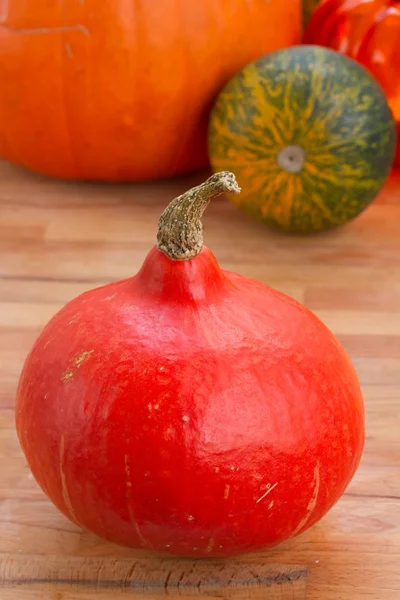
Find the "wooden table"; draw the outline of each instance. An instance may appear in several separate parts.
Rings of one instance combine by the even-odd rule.
[[[348,350],[358,371],[366,402],[367,439],[362,464],[343,498],[317,526],[274,550],[257,557],[269,562],[306,564],[309,569],[308,600],[398,600],[400,596],[400,173],[394,173],[377,201],[361,217],[342,229],[318,236],[300,238],[278,234],[246,218],[221,197],[208,208],[204,221],[206,243],[212,248],[223,267],[256,278],[295,297],[317,313],[336,334]],[[48,502],[29,472],[15,435],[13,406],[16,385],[23,361],[39,330],[64,303],[85,290],[135,273],[154,242],[158,215],[169,200],[203,179],[199,174],[179,180],[151,184],[111,186],[53,182],[0,162],[0,553],[133,557],[133,551],[105,543],[72,525]],[[90,596],[0,590],[1,599],[80,600]]]

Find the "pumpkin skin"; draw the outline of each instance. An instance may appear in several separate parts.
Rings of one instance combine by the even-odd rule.
[[[303,0],[303,26],[305,27],[307,24],[313,12],[320,3],[321,0]]]
[[[150,251],[138,275],[87,292],[67,304],[45,327],[25,362],[17,391],[16,420],[18,435],[33,475],[51,500],[71,521],[106,539],[132,547],[186,556],[227,556],[267,548],[303,531],[319,520],[341,496],[359,464],[364,442],[364,408],[359,383],[349,357],[334,336],[316,316],[292,299],[256,281],[220,269],[216,259],[206,246],[191,260],[172,260],[156,247]]]
[[[39,0],[24,2],[8,0],[8,11],[0,27],[0,156],[37,172],[59,178],[113,181],[136,181],[173,176],[208,164],[206,139],[209,108],[222,86],[237,70],[264,53],[299,42],[301,34],[301,0],[234,0],[176,0],[138,1],[87,0],[83,1]]]
[[[233,170],[242,188],[241,196],[228,196],[239,207],[257,219],[286,231],[306,233],[328,229],[344,224],[359,215],[375,197],[387,178],[394,158],[396,131],[394,120],[382,89],[369,73],[356,62],[336,52],[314,46],[298,46],[272,53],[247,66],[230,81],[221,92],[211,113],[209,132],[209,151],[213,170]]]
[[[400,139],[400,4],[397,0],[325,0],[315,12],[309,22],[304,34],[304,43],[325,46],[344,53],[363,64],[374,76],[382,86],[385,92],[397,123],[398,133],[398,141]],[[400,143],[398,143],[395,163],[400,166]]]

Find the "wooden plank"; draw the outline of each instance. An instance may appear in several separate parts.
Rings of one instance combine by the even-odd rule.
[[[301,535],[266,552],[240,557],[240,564],[306,565],[308,569],[307,600],[398,600],[400,596],[400,314],[400,170],[391,176],[379,198],[357,219],[342,228],[317,236],[292,236],[279,234],[246,217],[222,197],[211,204],[204,218],[205,241],[218,258],[221,266],[268,284],[300,300],[322,317],[346,347],[355,365],[362,385],[366,411],[366,441],[362,462],[346,493],[321,521]],[[48,500],[31,475],[16,436],[14,418],[15,391],[23,361],[39,331],[50,316],[67,301],[83,291],[135,273],[155,240],[156,223],[163,207],[173,197],[204,179],[202,173],[150,184],[108,186],[59,181],[43,178],[0,161],[0,558],[10,553],[19,555],[22,562],[32,554],[46,561],[49,555],[64,563],[66,559],[123,560],[134,561],[150,558],[131,549],[106,542],[70,523]],[[0,588],[0,600],[92,600],[93,592],[79,588],[42,590],[25,587]],[[95,595],[100,600],[115,600],[115,590],[101,589]]]
[[[0,557],[0,588],[18,588],[22,593],[27,589],[66,591],[112,591],[116,594],[128,594],[151,595],[152,598],[170,596],[189,597],[232,598],[240,600],[247,598],[267,598],[273,600],[304,600],[306,592],[307,567],[295,565],[275,565],[258,562],[250,564],[232,560],[226,563],[221,561],[202,561],[161,559],[126,559],[69,557],[62,559],[58,556],[46,556],[6,554]]]

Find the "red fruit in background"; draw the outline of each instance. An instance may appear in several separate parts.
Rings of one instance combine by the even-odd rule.
[[[397,123],[399,135],[397,155],[395,163],[400,165],[400,0],[323,0],[311,17],[306,28],[303,40],[304,44],[315,44],[325,46],[346,54],[363,64],[375,77],[382,86],[385,92]]]
[[[320,320],[296,301],[260,283],[220,269],[212,252],[202,245],[201,215],[211,197],[224,192],[240,192],[231,173],[218,173],[202,185],[180,196],[167,207],[159,222],[158,245],[151,250],[137,276],[87,292],[67,304],[45,327],[24,364],[17,395],[16,417],[19,439],[35,478],[55,505],[72,521],[102,537],[124,545],[189,556],[226,556],[267,548],[312,526],[340,498],[359,464],[364,438],[363,402],[356,373],[345,351]]]

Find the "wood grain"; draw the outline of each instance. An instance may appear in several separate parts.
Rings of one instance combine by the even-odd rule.
[[[226,563],[215,561],[166,560],[160,558],[146,559],[127,559],[72,557],[60,561],[59,556],[15,555],[9,554],[0,556],[0,588],[16,588],[24,593],[26,589],[83,592],[94,592],[111,591],[115,594],[139,594],[155,598],[168,596],[221,598],[221,591],[225,598],[241,600],[248,598],[265,598],[272,600],[305,600],[307,568],[295,565],[283,568],[279,565],[256,563],[247,564],[237,560]]]
[[[365,397],[367,438],[362,463],[345,495],[321,522],[300,536],[269,552],[240,557],[240,565],[306,565],[308,569],[307,599],[318,600],[399,600],[400,592],[400,172],[395,172],[374,204],[354,222],[336,231],[308,237],[282,235],[250,220],[222,198],[212,203],[204,217],[205,243],[212,248],[223,267],[257,279],[297,298],[322,317],[344,344],[356,365]],[[85,290],[135,273],[154,241],[159,214],[171,198],[203,180],[205,174],[195,174],[184,179],[148,184],[116,186],[57,182],[40,177],[0,162],[0,554],[2,565],[10,553],[23,561],[57,556],[62,560],[143,560],[149,556],[107,543],[69,523],[47,500],[29,472],[16,437],[13,410],[16,385],[23,361],[40,329],[64,303]],[[94,595],[83,590],[40,591],[26,588],[0,589],[0,600],[88,600]],[[105,589],[97,594],[101,600],[110,600],[116,596]]]

